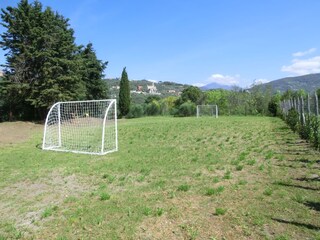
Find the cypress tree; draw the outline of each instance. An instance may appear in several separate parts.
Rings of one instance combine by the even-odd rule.
[[[126,67],[123,68],[125,69],[123,69],[120,81],[119,102],[119,109],[120,115],[119,113],[120,118],[127,115],[129,113],[130,105],[130,90],[128,76],[126,71]]]

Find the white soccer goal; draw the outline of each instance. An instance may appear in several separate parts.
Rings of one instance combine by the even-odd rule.
[[[209,116],[213,117],[218,118],[218,106],[216,105],[197,105],[197,110],[196,108],[197,112],[196,110],[197,117],[205,116]]]
[[[92,154],[102,155],[108,153],[113,152],[118,150],[117,127],[117,114],[116,109],[117,107],[115,99],[108,99],[106,100],[76,101],[64,102],[58,102],[53,105],[49,111],[45,123],[42,149],[47,150],[63,151],[68,152]]]

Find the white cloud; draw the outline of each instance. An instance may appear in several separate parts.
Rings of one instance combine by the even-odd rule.
[[[314,73],[319,73],[320,71],[320,56],[316,56],[308,59],[294,59],[292,60],[292,64],[288,66],[284,66],[280,69],[282,70],[280,71],[293,73],[297,75],[304,75]]]
[[[201,87],[202,87],[208,84],[206,83],[193,83],[192,85],[200,88]]]
[[[209,78],[208,80],[210,83],[213,82],[224,85],[226,85],[230,86],[235,85],[239,83],[239,75],[232,76],[219,74],[212,74]]]
[[[311,54],[312,53],[316,51],[318,49],[314,48],[312,48],[306,51],[293,53],[292,55],[295,57],[300,57]]]

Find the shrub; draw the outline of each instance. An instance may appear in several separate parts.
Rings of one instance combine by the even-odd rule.
[[[311,118],[308,116],[306,116],[306,118],[305,125],[301,124],[299,126],[299,134],[302,139],[310,140],[311,136],[311,130],[312,132],[311,123]]]
[[[145,113],[150,116],[152,116],[159,115],[160,113],[160,105],[158,101],[156,100],[152,100],[152,102],[148,103],[146,106]]]
[[[292,131],[296,132],[298,127],[299,121],[299,113],[293,108],[291,108],[288,113],[288,115],[286,119],[287,124],[288,124]]]
[[[137,105],[132,105],[130,108],[129,112],[127,116],[127,118],[138,118],[143,116],[144,112],[143,107],[139,104],[135,104]]]
[[[277,109],[278,107],[276,103],[274,102],[269,102],[268,105],[268,110],[271,115],[275,117],[276,115],[277,117]]]
[[[320,141],[319,132],[320,124],[319,120],[316,116],[312,116],[314,117],[311,117],[310,124],[311,131],[310,132],[310,141],[314,146],[317,150],[318,149],[320,148]]]
[[[188,101],[180,105],[180,107],[178,109],[178,116],[182,117],[193,116],[195,115],[196,111],[196,107],[195,103],[191,102],[192,101]]]

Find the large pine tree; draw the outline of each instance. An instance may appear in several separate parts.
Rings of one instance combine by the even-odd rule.
[[[81,76],[82,80],[85,84],[86,88],[86,100],[101,99],[106,99],[108,95],[107,82],[102,78],[104,77],[103,72],[107,66],[108,62],[103,62],[100,60],[98,60],[95,52],[91,43],[90,43],[85,47],[80,48],[79,60],[83,63],[79,64],[82,66],[81,71]]]
[[[43,10],[40,2],[36,1],[30,4],[27,0],[21,0],[16,7],[8,7],[5,9],[1,9],[1,24],[6,30],[1,36],[0,46],[6,51],[6,62],[3,66],[5,69],[5,79],[0,82],[0,97],[4,99],[3,108],[7,111],[10,118],[26,118],[26,115],[37,113],[42,119],[50,106],[57,101],[62,101],[106,98],[107,90],[105,82],[102,80],[103,74],[106,64],[97,59],[91,43],[84,48],[77,46],[73,35],[74,31],[69,25],[68,20],[56,12],[52,11],[49,7]]]
[[[125,67],[122,72],[121,78],[120,81],[119,101],[119,107],[120,117],[122,117],[126,116],[129,112],[130,106],[130,89],[128,77],[126,70],[126,67]]]

